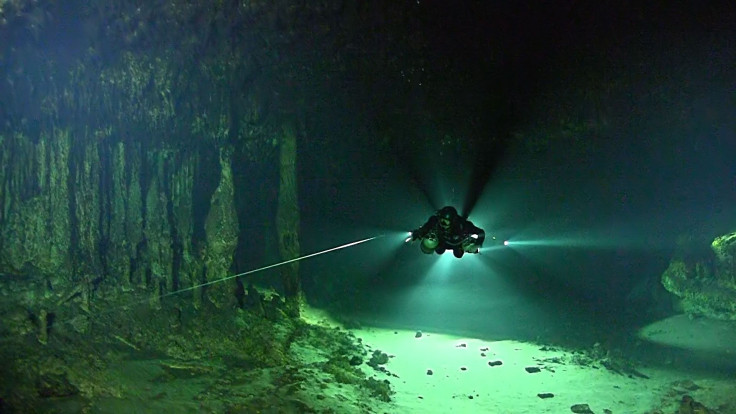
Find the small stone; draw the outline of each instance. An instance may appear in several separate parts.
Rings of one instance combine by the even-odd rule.
[[[580,414],[593,414],[593,412],[590,408],[588,404],[574,404],[576,405],[572,405],[570,409],[573,413]]]
[[[494,361],[489,361],[488,364],[490,366],[498,366],[503,364],[502,361],[498,360]]]
[[[467,346],[467,344],[463,343],[456,345],[456,347],[461,348],[466,348]]]
[[[486,357],[486,354],[487,353],[483,352],[480,354],[482,357]]]
[[[460,366],[460,370],[465,371],[467,370],[467,367],[462,366],[461,368]]]
[[[420,338],[422,337],[422,333],[421,331],[417,331],[415,334],[415,338]]]
[[[554,394],[552,393],[538,393],[537,396],[542,399],[554,398]]]
[[[428,369],[426,373],[428,375],[433,375],[433,371],[430,369]]]
[[[691,380],[680,380],[682,381],[678,381],[673,384],[674,386],[682,388],[689,391],[695,391],[701,388],[701,387],[696,384]]]
[[[531,373],[537,373],[541,371],[541,369],[537,367],[527,367],[525,368],[526,372]]]
[[[475,397],[472,395],[468,395],[469,400],[470,399],[473,399]]]
[[[374,368],[378,368],[378,365],[382,365],[387,363],[389,359],[389,356],[385,353],[384,353],[379,350],[375,350],[367,364],[372,367]]]
[[[488,347],[487,347],[480,348],[480,351],[484,351],[484,352],[489,350],[489,349]]]

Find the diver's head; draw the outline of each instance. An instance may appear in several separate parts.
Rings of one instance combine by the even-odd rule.
[[[458,214],[455,208],[451,206],[446,206],[438,211],[437,215],[439,219],[439,223],[440,227],[446,230],[450,228],[455,221],[458,216]]]

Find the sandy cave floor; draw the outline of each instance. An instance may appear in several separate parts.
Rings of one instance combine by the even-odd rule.
[[[85,395],[95,395],[92,399],[70,398],[46,398],[40,412],[73,413],[224,413],[244,414],[259,413],[391,414],[416,413],[513,413],[736,414],[736,377],[732,374],[696,374],[673,364],[662,366],[634,365],[625,358],[615,356],[600,346],[591,350],[575,350],[542,344],[509,340],[494,340],[455,336],[433,332],[369,327],[346,330],[319,309],[304,307],[301,316],[307,323],[341,331],[353,341],[364,345],[368,352],[358,367],[370,378],[390,383],[393,392],[390,403],[368,396],[366,389],[341,381],[321,367],[335,354],[311,341],[296,342],[290,350],[295,362],[287,366],[255,370],[221,358],[189,361],[137,352],[122,343],[118,351],[108,350],[114,361],[96,375]],[[681,401],[687,395],[709,408],[709,412],[681,406]],[[382,356],[380,363],[370,362],[373,355]]]
[[[376,412],[403,413],[570,413],[688,413],[687,409],[678,412],[683,395],[688,395],[714,412],[725,414],[736,413],[736,378],[695,375],[675,368],[627,367],[584,358],[577,352],[539,344],[511,341],[491,341],[425,332],[419,338],[416,331],[396,330],[368,327],[350,331],[373,351],[378,350],[389,355],[389,362],[381,366],[386,370],[378,373],[366,365],[366,373],[390,381],[396,393],[385,407],[373,407]],[[333,324],[325,314],[315,309],[306,309],[303,316],[311,323],[327,325]]]

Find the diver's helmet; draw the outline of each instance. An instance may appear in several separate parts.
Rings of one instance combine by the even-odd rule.
[[[448,230],[452,224],[458,216],[458,214],[455,208],[451,206],[445,206],[436,213],[439,219],[439,224],[444,230]]]

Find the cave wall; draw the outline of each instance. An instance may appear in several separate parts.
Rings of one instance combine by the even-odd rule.
[[[198,154],[193,152],[154,150],[143,151],[141,145],[112,140],[73,140],[71,128],[58,128],[41,134],[36,142],[21,134],[2,136],[4,162],[0,168],[2,183],[2,217],[0,221],[0,273],[44,279],[49,291],[73,290],[72,286],[85,286],[87,294],[121,287],[125,290],[137,288],[150,289],[155,296],[225,276],[229,270],[237,237],[238,224],[233,197],[233,184],[229,156],[214,165],[219,171],[220,181],[214,192],[195,195],[196,179],[201,167]],[[203,217],[195,218],[194,197],[209,200],[210,207]],[[197,220],[204,228],[204,240],[196,240],[194,229]]]
[[[303,140],[305,130],[328,122],[330,131],[351,105],[374,107],[367,114],[404,100],[414,86],[407,87],[399,75],[409,64],[398,58],[408,52],[425,50],[424,39],[409,34],[406,27],[422,20],[413,5],[384,1],[356,5],[337,0],[299,4],[286,0],[273,2],[153,3],[120,2],[94,4],[72,3],[62,9],[50,2],[28,2],[21,0],[4,5],[7,19],[0,22],[0,146],[0,272],[38,281],[49,304],[80,294],[86,302],[100,295],[144,289],[156,300],[160,295],[214,281],[233,272],[233,255],[239,255],[239,270],[251,268],[270,256],[265,250],[278,237],[255,233],[274,232],[279,193],[279,148],[285,125],[299,125],[293,138]],[[235,283],[190,290],[196,307],[207,301],[221,307],[230,301]],[[299,158],[306,151],[315,153],[359,139],[314,132],[319,139],[299,141]],[[299,255],[298,219],[289,219],[290,248],[274,254],[291,258]],[[296,184],[288,186],[290,209],[297,209]],[[328,162],[330,174],[339,179],[344,163]],[[299,289],[296,265],[290,267],[293,289]],[[254,223],[251,213],[267,224]],[[310,171],[303,163],[298,174]],[[295,159],[290,174],[297,174]]]
[[[1,221],[0,264],[4,273],[19,273],[32,266],[39,272],[52,275],[54,279],[63,280],[69,279],[72,274],[71,252],[72,248],[70,198],[74,194],[69,186],[70,169],[69,171],[71,139],[68,131],[58,129],[44,132],[36,143],[32,143],[23,134],[2,135],[4,161],[0,167],[3,189],[1,194],[3,207]]]

